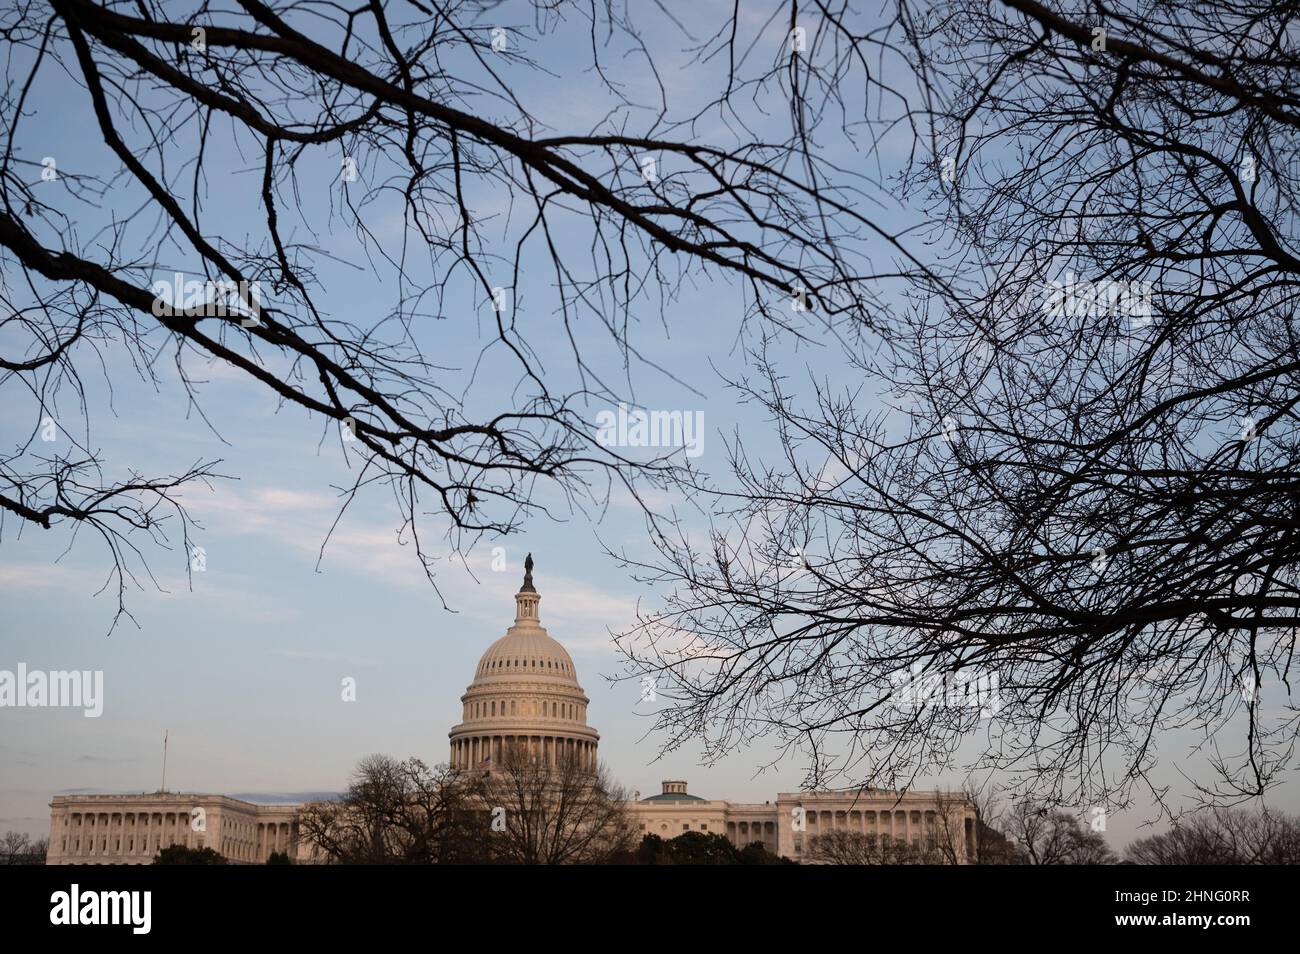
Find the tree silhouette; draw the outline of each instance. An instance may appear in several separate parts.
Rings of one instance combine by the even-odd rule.
[[[958,764],[1062,804],[1123,806],[1137,786],[1162,805],[1169,786],[1151,780],[1159,734],[1182,728],[1213,767],[1192,784],[1204,802],[1228,803],[1262,794],[1292,766],[1298,721],[1289,686],[1298,616],[1297,335],[1296,163],[1300,69],[1292,7],[1246,3],[952,3],[900,6],[896,28],[908,40],[924,103],[923,143],[897,189],[930,212],[928,238],[945,264],[916,283],[883,348],[848,347],[846,359],[864,377],[845,389],[819,379],[804,389],[781,354],[755,347],[756,373],[732,378],[738,394],[766,411],[783,448],[775,461],[730,445],[732,482],[699,481],[713,526],[706,540],[685,525],[662,536],[657,560],[622,554],[641,576],[672,591],[621,639],[634,677],[653,672],[670,700],[658,719],[671,747],[702,737],[709,758],[720,757],[763,732],[810,758],[809,782],[906,786],[921,773]]]
[[[895,236],[860,211],[856,183],[834,183],[803,122],[787,137],[766,141],[742,128],[712,144],[696,132],[706,117],[742,125],[740,101],[771,94],[785,107],[784,82],[806,82],[823,105],[833,94],[809,76],[780,31],[767,66],[737,51],[737,18],[695,54],[697,64],[731,57],[717,91],[679,117],[668,107],[651,49],[618,4],[532,5],[538,41],[581,50],[614,111],[592,129],[551,131],[523,105],[517,86],[551,80],[495,5],[368,2],[352,10],[295,2],[198,3],[182,18],[159,2],[19,1],[0,18],[5,71],[0,142],[0,260],[11,275],[2,288],[7,325],[0,379],[31,430],[0,458],[0,515],[21,526],[91,528],[107,545],[120,608],[147,555],[137,540],[163,545],[178,534],[188,557],[193,527],[182,490],[222,476],[218,461],[202,460],[169,476],[146,476],[95,443],[87,380],[103,376],[110,391],[126,366],[152,387],[179,382],[200,422],[205,369],[227,366],[280,407],[299,411],[346,457],[356,477],[340,496],[340,511],[365,487],[388,485],[426,575],[440,555],[423,528],[432,521],[457,553],[484,535],[510,534],[529,514],[546,512],[538,493],[549,487],[576,508],[674,480],[679,461],[631,459],[597,441],[588,411],[628,395],[619,379],[640,354],[631,329],[642,311],[660,310],[695,275],[726,279],[740,289],[738,313],[805,338],[836,323],[863,327],[877,310],[879,284],[915,266]],[[91,121],[77,155],[41,157],[29,114],[56,108]],[[565,376],[547,372],[518,315],[553,315],[543,336],[571,345]],[[342,276],[366,272],[389,293],[358,313],[334,304]],[[442,321],[473,330],[482,348],[466,369],[441,361]],[[877,269],[848,239],[868,234],[899,251],[900,259]],[[636,102],[605,60],[635,59],[647,100]],[[550,301],[517,300],[523,270],[548,276]],[[838,52],[837,76],[859,68],[870,38]],[[175,274],[200,285],[195,295],[166,293]],[[894,96],[867,69],[864,82],[872,97]],[[595,360],[601,335],[616,360]]]

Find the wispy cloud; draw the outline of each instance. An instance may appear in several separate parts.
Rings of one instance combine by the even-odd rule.
[[[345,663],[356,666],[374,668],[382,664],[376,660],[358,657],[351,654],[328,651],[284,649],[276,649],[269,652],[270,656],[296,661],[331,663]]]

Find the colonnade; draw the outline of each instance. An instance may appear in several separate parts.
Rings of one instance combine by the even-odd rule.
[[[66,811],[52,826],[49,850],[51,858],[74,860],[100,860],[130,863],[146,863],[161,850],[175,844],[193,849],[204,847],[211,848],[231,860],[258,863],[265,862],[272,852],[292,853],[296,850],[297,824],[294,820],[259,821],[237,813],[223,812],[204,806],[205,815],[197,817],[189,806],[182,810]],[[196,817],[203,819],[196,828]]]
[[[69,856],[128,856],[151,857],[163,848],[176,844],[195,848],[198,833],[192,830],[191,813],[187,811],[69,812],[66,817],[68,823],[52,834],[50,850]]]
[[[508,734],[502,735],[465,736],[451,741],[452,767],[458,769],[489,768],[502,764],[505,753],[516,747],[522,748],[533,761],[553,767],[557,766],[562,758],[576,759],[580,769],[594,771],[597,765],[597,744],[593,741],[553,735]]]

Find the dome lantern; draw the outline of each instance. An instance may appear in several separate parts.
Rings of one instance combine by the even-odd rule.
[[[531,553],[529,553],[525,561],[525,577],[520,590],[516,595],[516,625],[530,620],[534,623],[538,622],[540,596],[535,589],[532,577],[532,570],[534,565]]]

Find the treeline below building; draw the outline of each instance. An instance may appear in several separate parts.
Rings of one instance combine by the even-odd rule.
[[[629,796],[601,767],[594,771],[576,759],[550,766],[508,751],[490,770],[466,771],[377,755],[361,760],[340,799],[306,805],[299,817],[299,834],[313,863],[351,865],[512,864],[732,865],[794,863],[757,842],[739,846],[721,834],[691,830],[671,839],[639,832],[628,808]],[[1103,832],[1076,814],[1024,801],[996,811],[986,802],[979,806],[977,865],[1106,865],[1119,863],[1157,865],[1279,865],[1300,863],[1300,819],[1279,812],[1239,808],[1208,811],[1187,816],[1168,830],[1131,843],[1120,857],[1109,847]],[[808,839],[807,862],[835,865],[953,865],[961,854],[932,839],[918,846],[852,831],[834,830]],[[154,864],[225,864],[216,851],[172,846],[155,857]],[[273,855],[269,864],[289,864],[287,855]]]
[[[10,830],[0,840],[0,865],[6,866],[17,865],[44,865],[46,861],[48,839],[31,840],[28,834]]]

